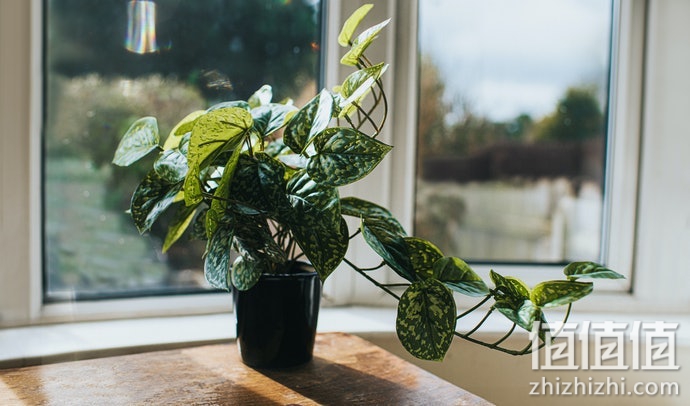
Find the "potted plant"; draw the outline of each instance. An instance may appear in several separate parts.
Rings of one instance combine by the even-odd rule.
[[[542,282],[530,289],[520,279],[491,272],[492,289],[462,259],[446,256],[429,241],[409,236],[388,209],[357,197],[341,197],[338,188],[366,177],[393,147],[377,140],[389,112],[381,79],[388,65],[371,62],[364,53],[389,20],[353,35],[372,5],[366,5],[353,12],[341,31],[337,42],[348,49],[340,61],[354,70],[338,88],[324,90],[299,109],[289,101],[272,103],[270,86],[262,87],[246,101],[227,101],[185,116],[161,144],[155,117],[139,118],[123,136],[112,162],[125,167],[153,151],[159,152],[153,166],[133,193],[130,212],[140,233],[145,233],[162,213],[169,210],[175,213],[162,249],[167,250],[190,226],[195,236],[207,240],[204,267],[206,278],[213,287],[232,291],[236,308],[239,346],[245,363],[255,366],[288,366],[309,361],[313,346],[321,283],[343,263],[399,301],[396,328],[400,341],[409,352],[422,359],[442,360],[455,336],[516,355],[532,351],[530,346],[518,351],[500,346],[517,326],[530,331],[535,323],[545,323],[544,309],[557,306],[569,306],[592,291],[592,283],[579,281],[583,278],[621,278],[620,274],[590,262],[574,262],[565,268],[566,279]],[[490,344],[470,337],[483,321],[467,333],[456,331],[457,320],[475,311],[500,312],[514,324],[503,339]],[[363,269],[345,257],[350,239],[362,238],[381,259],[379,267]],[[388,266],[403,279],[396,286],[380,283],[370,275],[372,270]],[[477,305],[459,315],[453,292],[479,298]],[[356,230],[349,230],[345,216],[359,222]]]

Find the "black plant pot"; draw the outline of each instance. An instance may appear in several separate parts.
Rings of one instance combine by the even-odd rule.
[[[321,280],[309,265],[303,265],[301,269],[289,274],[263,275],[257,284],[247,291],[233,290],[234,310],[236,316],[237,342],[243,362],[250,366],[260,368],[281,368],[295,366],[306,363],[312,359],[321,293]]]

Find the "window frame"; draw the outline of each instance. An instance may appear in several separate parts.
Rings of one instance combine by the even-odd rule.
[[[625,207],[608,211],[609,232],[606,238],[615,242],[608,250],[607,264],[628,276],[624,286],[602,289],[578,305],[578,311],[672,312],[687,313],[687,301],[683,293],[690,287],[690,279],[681,275],[682,265],[690,261],[667,257],[679,256],[685,248],[677,244],[663,244],[680,240],[684,228],[665,233],[656,224],[661,215],[655,212],[653,193],[671,192],[677,209],[690,196],[690,192],[675,192],[655,183],[655,175],[672,164],[656,159],[658,154],[669,150],[658,146],[658,138],[671,143],[683,139],[664,131],[664,118],[673,112],[662,111],[654,104],[675,96],[680,101],[682,89],[658,89],[666,74],[679,72],[669,61],[679,46],[670,41],[664,20],[677,14],[682,4],[663,4],[641,0],[618,1],[620,11],[619,36],[628,45],[617,47],[618,68],[614,77],[617,102],[611,108],[617,118],[614,133],[628,135],[611,147],[613,180],[610,207]],[[41,33],[42,25],[41,0],[9,0],[0,2],[0,86],[0,133],[0,257],[4,259],[0,278],[0,327],[68,321],[224,312],[229,311],[230,295],[198,294],[183,297],[158,297],[44,305],[41,301],[41,128],[42,110]],[[376,58],[392,62],[385,84],[393,112],[381,140],[395,144],[395,149],[371,177],[342,191],[343,196],[354,194],[388,206],[409,230],[412,222],[414,187],[414,147],[416,143],[417,52],[416,39],[416,1],[374,0],[375,7],[367,21],[378,21],[392,16],[391,24],[373,49]],[[353,272],[336,272],[323,288],[330,303],[376,305],[394,303]],[[325,43],[331,44],[344,18],[365,1],[329,0]],[[325,87],[331,87],[348,73],[338,63],[340,50],[329,45],[325,65]],[[558,278],[561,272],[549,267],[512,268],[502,266],[499,271],[525,278],[529,282],[534,278]],[[367,246],[354,245],[351,249],[356,258],[366,260],[371,254]],[[677,24],[675,34],[687,34],[690,30]]]

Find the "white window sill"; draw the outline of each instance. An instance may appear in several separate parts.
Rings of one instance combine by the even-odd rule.
[[[82,322],[0,329],[0,368],[6,368],[124,354],[230,341],[235,338],[234,318],[232,313],[220,314]],[[367,335],[376,334],[395,334],[395,308],[353,307],[331,307],[321,309],[318,328],[319,332],[344,332]],[[690,346],[690,315],[672,315],[642,316],[615,314],[596,314],[574,313],[569,321],[607,321],[626,322],[630,324],[634,321],[662,321],[680,324],[676,337],[676,346]],[[500,334],[510,326],[501,319],[491,319],[477,334]],[[462,319],[467,325],[477,321],[481,314],[474,320]]]

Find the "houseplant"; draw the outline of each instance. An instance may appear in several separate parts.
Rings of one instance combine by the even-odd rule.
[[[139,232],[146,233],[162,212],[170,210],[175,213],[162,249],[167,250],[190,226],[196,236],[207,240],[204,269],[208,282],[216,288],[233,291],[238,317],[238,338],[244,361],[255,366],[283,366],[306,361],[311,357],[315,318],[286,321],[271,320],[259,327],[274,330],[255,333],[252,339],[244,336],[245,325],[260,323],[268,312],[282,313],[302,300],[291,296],[291,304],[271,303],[245,321],[243,308],[256,309],[275,299],[295,274],[308,275],[302,268],[306,262],[322,282],[343,263],[399,301],[396,328],[400,341],[409,352],[422,359],[441,360],[455,336],[511,354],[526,354],[534,348],[512,349],[500,346],[517,326],[530,331],[536,323],[546,323],[544,309],[567,305],[566,320],[572,303],[591,293],[593,285],[581,278],[621,278],[620,274],[591,262],[574,262],[565,268],[566,279],[542,282],[531,288],[518,279],[491,271],[492,289],[461,259],[446,256],[429,241],[409,236],[388,209],[356,197],[340,197],[338,188],[366,177],[392,148],[377,139],[389,113],[382,78],[388,65],[369,61],[364,52],[389,22],[385,21],[354,35],[372,5],[364,5],[346,21],[337,42],[348,49],[340,61],[355,70],[334,90],[324,90],[298,110],[290,101],[271,103],[271,87],[264,86],[246,101],[229,101],[187,115],[171,132],[161,146],[155,117],[139,118],[124,135],[112,161],[124,167],[155,150],[160,154],[132,196],[131,214]],[[456,331],[457,321],[476,311],[491,313],[497,311],[514,324],[500,341],[486,343],[471,336],[487,317],[467,332]],[[361,237],[382,260],[378,267],[362,269],[345,256],[350,240]],[[287,327],[296,325],[306,341],[296,346],[307,349],[299,359],[275,361]],[[279,288],[260,298],[259,304],[244,305],[244,294],[260,292],[268,279],[278,280]],[[403,280],[393,285],[377,282],[370,271],[388,266]],[[478,304],[459,314],[453,293],[477,297]],[[313,293],[317,304],[320,284],[297,289]],[[357,230],[349,231],[345,216],[359,222]],[[305,303],[311,317],[319,310],[313,304]],[[267,348],[251,348],[256,341],[265,341]],[[549,338],[540,333],[542,344]]]

